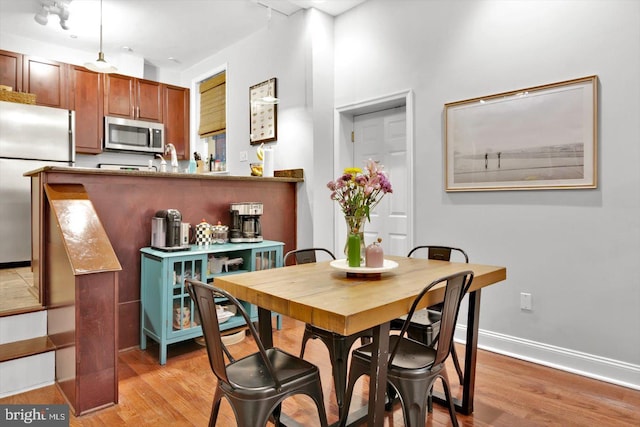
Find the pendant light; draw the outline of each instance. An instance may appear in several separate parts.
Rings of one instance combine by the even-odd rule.
[[[96,61],[90,62],[84,64],[86,68],[92,71],[102,73],[112,73],[117,71],[116,67],[106,62],[102,48],[102,0],[100,0],[100,44],[99,48],[98,57]]]

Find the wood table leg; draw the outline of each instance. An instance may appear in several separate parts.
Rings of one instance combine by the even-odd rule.
[[[465,359],[463,389],[461,407],[458,408],[460,412],[466,415],[473,413],[474,405],[474,396],[478,338],[481,290],[477,290],[469,294],[467,324],[465,352]]]
[[[469,297],[467,317],[467,323],[465,353],[464,377],[463,381],[462,400],[453,398],[456,411],[466,415],[472,414],[474,407],[474,399],[475,379],[477,352],[481,290],[477,290],[469,293]],[[443,393],[434,393],[433,397],[433,401],[447,406]]]
[[[272,348],[273,346],[272,324],[271,317],[271,311],[260,307],[258,307],[258,330],[262,343],[265,348]]]

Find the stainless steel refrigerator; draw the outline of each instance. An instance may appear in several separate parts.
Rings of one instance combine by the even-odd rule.
[[[46,166],[73,166],[75,161],[75,142],[73,133],[75,116],[74,111],[48,107],[0,101],[0,266],[17,265],[27,265],[31,259],[31,189],[30,178],[23,176],[24,173]]]

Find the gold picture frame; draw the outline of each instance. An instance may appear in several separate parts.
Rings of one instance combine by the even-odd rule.
[[[277,140],[277,83],[276,77],[250,87],[250,144],[254,145]],[[273,98],[274,100],[268,99]]]
[[[446,192],[467,191],[550,189],[597,189],[597,75],[561,82],[445,104],[445,188]]]

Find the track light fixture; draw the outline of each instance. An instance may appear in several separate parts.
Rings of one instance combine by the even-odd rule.
[[[41,9],[34,17],[35,21],[42,25],[48,25],[48,18],[50,14],[58,15],[59,19],[60,25],[64,30],[68,30],[67,20],[69,19],[69,3],[73,0],[60,0],[56,1],[52,0],[40,0],[41,4]]]

